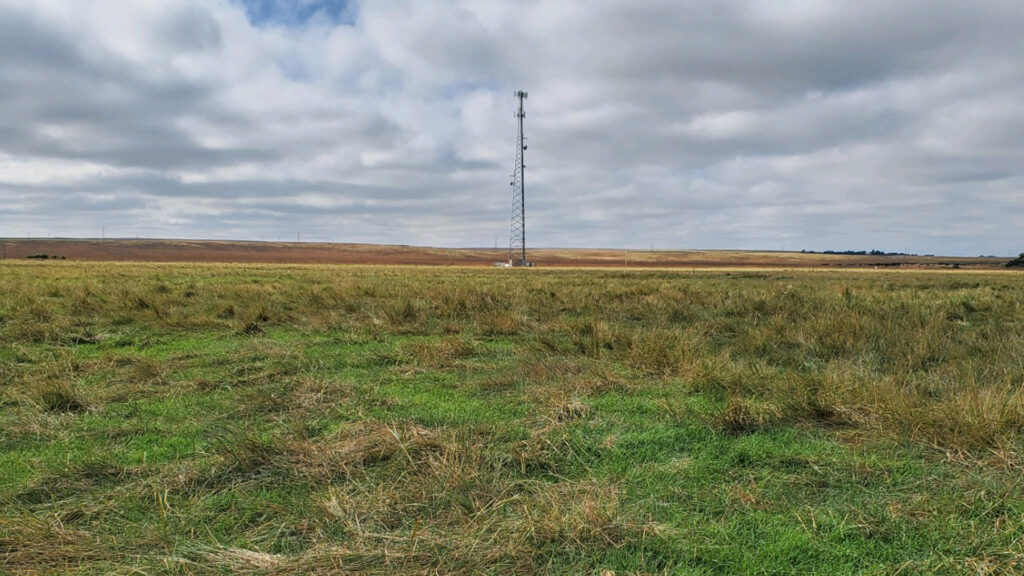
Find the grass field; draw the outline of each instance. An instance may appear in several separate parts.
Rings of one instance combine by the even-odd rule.
[[[44,256],[80,261],[191,262],[225,263],[387,265],[462,266],[491,266],[500,261],[508,261],[509,255],[506,249],[461,248],[455,249],[400,245],[202,240],[131,239],[22,239],[0,238],[0,259],[21,259]],[[714,250],[650,250],[574,249],[547,248],[530,250],[528,258],[543,267],[672,268],[756,267],[761,268],[896,268],[925,269],[970,269],[979,270],[1003,268],[1009,258],[894,255],[855,255],[770,251]]]
[[[1024,275],[998,272],[645,271],[154,264],[7,261],[0,271],[0,574],[891,574],[1005,574],[1024,570]]]

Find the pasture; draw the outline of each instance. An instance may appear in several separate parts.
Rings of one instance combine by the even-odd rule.
[[[893,574],[997,574],[1024,571],[1024,276],[1010,272],[755,270],[586,270],[3,261],[0,269],[0,574]]]

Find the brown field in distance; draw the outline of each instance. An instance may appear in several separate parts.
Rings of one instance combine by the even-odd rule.
[[[307,243],[204,240],[50,239],[0,239],[5,259],[23,259],[28,255],[45,254],[75,260],[102,261],[266,263],[490,266],[508,257],[505,249],[473,248],[453,249],[411,246],[343,243]],[[998,268],[1004,264],[1005,258],[841,255],[774,251],[666,250],[565,249],[546,248],[529,251],[529,258],[541,267],[625,267],[684,268],[744,267],[759,268],[879,268],[888,267],[911,268]]]

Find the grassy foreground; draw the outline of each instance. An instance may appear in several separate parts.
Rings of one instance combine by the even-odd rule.
[[[1003,574],[1024,570],[1024,277],[1013,273],[657,272],[53,263],[4,262],[0,272],[0,574],[784,574]]]

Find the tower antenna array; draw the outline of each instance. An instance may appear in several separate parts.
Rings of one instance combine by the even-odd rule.
[[[512,176],[513,200],[511,222],[509,257],[509,265],[517,267],[524,266],[533,266],[527,259],[526,254],[525,227],[524,165],[524,153],[526,149],[523,125],[525,116],[524,101],[529,95],[524,91],[518,91],[514,94],[518,100],[518,108],[516,115],[518,122],[518,130],[514,172]]]

